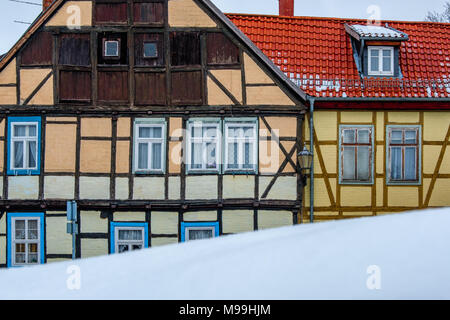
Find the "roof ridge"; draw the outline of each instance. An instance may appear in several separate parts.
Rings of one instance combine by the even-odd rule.
[[[342,21],[351,21],[360,22],[367,21],[367,19],[355,18],[328,17],[310,16],[285,16],[264,14],[244,13],[225,13],[225,15],[230,16],[258,17],[277,18],[281,19],[310,20],[319,20]],[[381,20],[382,23],[387,23],[391,22],[395,23],[418,24],[426,24],[439,25],[450,26],[450,23],[444,22],[417,21],[397,20]]]

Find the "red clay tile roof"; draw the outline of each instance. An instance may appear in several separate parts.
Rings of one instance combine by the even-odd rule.
[[[409,35],[409,40],[401,42],[400,57],[400,65],[403,79],[371,80],[372,79],[361,80],[354,59],[350,38],[343,25],[366,24],[366,20],[330,18],[300,17],[290,17],[238,14],[227,14],[228,18],[238,27],[292,80],[311,96],[324,97],[435,98],[450,98],[450,23],[383,21],[382,26],[387,22],[390,26]]]

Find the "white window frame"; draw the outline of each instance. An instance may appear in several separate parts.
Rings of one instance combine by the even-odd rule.
[[[12,217],[11,220],[11,256],[12,260],[11,265],[14,266],[19,266],[38,265],[42,263],[41,258],[41,249],[42,251],[41,244],[41,218],[36,216],[31,217]],[[25,260],[28,261],[29,257],[28,244],[37,244],[37,263],[27,263],[29,262],[21,263],[16,263],[16,244],[25,244]],[[16,220],[25,220],[25,239],[16,239]],[[28,239],[28,221],[35,220],[37,221],[37,239]]]
[[[374,46],[368,46],[368,75],[381,76],[394,76],[394,59],[395,61],[394,52],[394,48],[392,47]],[[387,72],[388,71],[383,71],[383,50],[390,50],[391,52],[391,71]],[[378,63],[379,63],[378,67],[378,71],[372,71],[372,51],[376,51],[375,50],[379,52],[379,58]]]
[[[422,127],[419,125],[387,125],[386,128],[386,164],[387,168],[386,173],[386,180],[388,185],[421,185],[422,175],[422,131],[421,133]],[[404,149],[408,147],[416,147],[416,161],[415,165],[416,173],[416,180],[395,179],[397,180],[391,179],[391,154],[392,156],[391,149],[393,147],[401,147],[402,151],[402,175],[404,179],[405,166]],[[415,130],[417,132],[416,134],[417,144],[395,144],[391,143],[391,132],[396,130],[402,130],[402,138],[403,140],[404,131],[411,131]]]
[[[134,173],[157,173],[161,174],[165,172],[166,158],[166,124],[164,120],[148,120],[148,122],[145,120],[141,120],[137,119],[134,125],[134,155],[133,153],[134,161]],[[139,127],[154,128],[161,128],[162,133],[160,138],[143,138],[139,137]],[[161,169],[153,169],[152,166],[153,165],[152,160],[152,145],[156,143],[161,143]],[[148,160],[146,169],[139,169],[139,143],[148,143]]]
[[[191,173],[200,172],[198,173],[205,172],[218,173],[221,169],[221,136],[221,121],[219,120],[207,119],[209,120],[193,120],[189,121],[188,126],[188,130],[187,135],[188,139],[187,144],[187,171]],[[202,159],[201,168],[193,168],[192,157],[192,145],[195,143],[202,143]],[[207,156],[206,152],[207,150],[206,145],[209,143],[216,143],[216,168],[207,168]],[[216,130],[216,137],[212,138],[206,136],[202,129],[202,137],[192,137],[192,128],[197,127],[203,128],[205,126],[215,126]]]
[[[104,40],[104,57],[109,58],[120,58],[120,41],[118,40]],[[107,43],[110,43],[108,42],[113,42],[117,44],[117,54],[115,55],[108,55],[107,52]]]
[[[11,125],[11,151],[10,158],[11,170],[37,170],[40,162],[38,158],[39,154],[38,150],[39,144],[38,138],[39,138],[39,122],[12,122]],[[24,167],[15,167],[15,160],[14,162],[15,154],[15,142],[23,142],[23,151],[24,151],[23,155]],[[37,164],[33,167],[28,167],[29,159],[29,154],[27,146],[29,144],[26,142],[31,142],[34,141],[36,146],[36,158],[35,163]],[[27,136],[21,137],[14,137],[15,126],[26,126],[26,132]],[[33,138],[29,136],[29,130],[28,126],[32,126],[33,124],[36,128],[36,134]]]
[[[374,143],[375,139],[374,134],[374,125],[341,125],[339,129],[339,184],[362,184],[369,185],[374,183]],[[369,155],[369,180],[348,180],[344,179],[344,146],[359,147],[359,146],[363,147],[365,146],[370,148]],[[368,144],[362,144],[358,143],[357,136],[357,130],[368,130],[370,140]],[[356,135],[355,138],[355,143],[344,143],[344,130],[355,130]],[[355,160],[355,164],[357,164],[357,160]],[[357,170],[357,165],[354,169]],[[357,152],[357,150],[354,151]]]
[[[212,237],[210,238],[215,238],[216,227],[214,226],[193,226],[189,227],[185,227],[185,242],[192,241],[196,241],[194,240],[190,240],[189,233],[190,235],[190,231],[203,231],[207,230],[212,232]]]
[[[224,148],[224,172],[231,172],[235,171],[242,172],[257,172],[258,154],[258,129],[256,121],[225,121]],[[229,143],[234,143],[238,142],[238,168],[228,168]],[[229,137],[229,128],[241,128],[243,127],[252,127],[254,133],[252,138],[239,137],[237,138],[233,137]],[[251,151],[253,155],[254,163],[252,168],[244,168],[244,144],[247,142],[253,142],[253,150]]]
[[[128,245],[129,250],[126,252],[130,252],[134,250],[131,250],[130,246],[135,245],[141,245],[141,249],[145,249],[145,238],[146,236],[144,227],[137,227],[115,226],[114,234],[115,234],[114,244],[115,248],[115,253],[120,253],[119,249],[119,245]],[[119,237],[119,231],[122,230],[131,230],[133,231],[137,230],[141,231],[142,237],[143,238],[139,241],[135,240],[120,240]]]

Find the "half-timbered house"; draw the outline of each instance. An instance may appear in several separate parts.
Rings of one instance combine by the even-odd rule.
[[[44,10],[17,43],[0,61],[0,263],[1,267],[44,263],[72,258],[72,236],[66,232],[66,201],[76,200],[79,229],[74,246],[76,257],[87,257],[297,223],[302,201],[302,180],[298,172],[296,155],[301,146],[306,97],[261,51],[208,0],[44,0]]]
[[[314,149],[313,184],[306,191],[302,221],[308,222],[312,216],[316,221],[369,216],[415,209],[450,206],[450,55],[450,23],[384,21],[310,17],[297,17],[293,15],[294,0],[281,0],[280,16],[233,14],[226,15],[308,96],[308,114],[303,129],[306,142]]]

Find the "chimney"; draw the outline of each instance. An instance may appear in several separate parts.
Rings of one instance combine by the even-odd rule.
[[[279,0],[279,15],[282,16],[294,16],[294,0]]]
[[[44,11],[52,4],[53,0],[43,0],[43,11]]]

